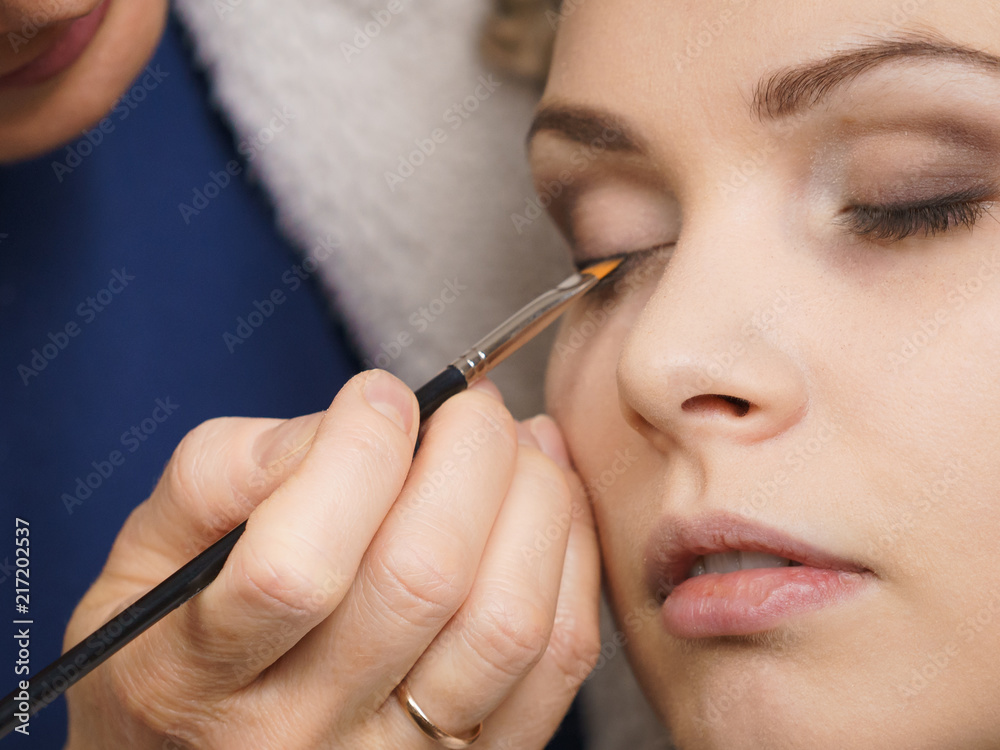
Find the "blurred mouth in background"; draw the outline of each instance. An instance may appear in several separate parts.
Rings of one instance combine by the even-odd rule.
[[[33,86],[44,82],[54,77],[72,65],[84,52],[95,36],[108,10],[110,0],[103,0],[96,8],[86,15],[72,20],[59,22],[55,24],[59,28],[53,32],[48,48],[24,64],[0,76],[0,89]],[[37,27],[32,27],[30,23],[24,29],[13,31],[6,35],[16,54],[18,47],[18,40],[23,38],[25,46],[30,43],[27,34],[33,31],[32,38],[40,31]]]

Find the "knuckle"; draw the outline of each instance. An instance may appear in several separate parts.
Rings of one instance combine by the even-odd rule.
[[[143,659],[146,663],[142,669],[112,666],[108,670],[105,686],[111,698],[111,705],[116,706],[121,713],[162,736],[182,737],[197,747],[205,725],[218,718],[213,716],[214,705],[198,700],[191,685],[186,681],[185,676],[173,660],[162,658],[158,655],[152,659]]]
[[[551,629],[551,615],[543,605],[523,596],[508,595],[492,601],[475,613],[473,622],[465,631],[466,640],[477,655],[491,670],[508,677],[519,677],[538,661],[545,652],[549,641]]]
[[[202,423],[186,434],[175,450],[166,468],[163,480],[166,486],[169,502],[177,505],[194,526],[196,534],[204,536],[220,536],[231,530],[233,513],[232,503],[237,498],[232,494],[227,498],[231,504],[218,504],[218,498],[214,497],[220,478],[213,476],[212,457],[217,454],[233,422],[232,418],[216,418]]]
[[[537,449],[520,446],[517,464],[517,472],[529,482],[532,492],[538,496],[543,498],[553,506],[553,512],[569,511],[572,504],[572,498],[569,485],[565,473],[550,459]]]
[[[465,435],[473,435],[477,447],[487,447],[513,455],[516,449],[517,443],[515,420],[507,409],[491,397],[477,391],[466,391],[446,402],[441,408],[441,421],[452,423]]]
[[[368,486],[379,486],[384,483],[385,476],[393,472],[403,474],[409,466],[412,455],[412,449],[405,437],[398,429],[391,429],[372,420],[369,422],[340,430],[339,437],[343,439],[343,443],[337,447],[338,459],[345,466],[351,467]]]
[[[579,684],[587,677],[597,664],[601,650],[601,644],[599,627],[596,617],[583,619],[577,618],[559,618],[549,639],[546,655],[567,680]]]
[[[303,546],[287,545],[288,554],[274,554],[273,546],[267,553],[253,552],[239,558],[234,578],[237,596],[252,610],[273,611],[280,616],[310,621],[322,616],[329,607],[330,597],[339,594],[339,583],[333,575],[324,586],[317,583],[317,577],[311,573],[317,567],[304,560]]]
[[[448,619],[457,611],[467,596],[471,586],[464,561],[443,546],[433,549],[415,542],[401,543],[397,540],[387,552],[377,558],[378,569],[373,575],[379,580],[374,589],[379,592],[393,612],[416,626]]]

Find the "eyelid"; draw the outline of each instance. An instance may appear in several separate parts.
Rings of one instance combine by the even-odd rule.
[[[845,209],[840,221],[852,235],[877,243],[889,243],[901,241],[913,236],[931,237],[944,234],[960,227],[972,229],[982,217],[992,206],[991,198],[997,194],[995,189],[980,185],[932,198],[888,204],[857,203]]]
[[[591,291],[609,288],[613,283],[636,270],[645,262],[675,245],[675,240],[646,248],[630,251],[624,254],[625,258],[615,271],[598,282]],[[600,257],[574,259],[574,264],[579,272],[598,263],[620,257],[624,253],[618,253]]]

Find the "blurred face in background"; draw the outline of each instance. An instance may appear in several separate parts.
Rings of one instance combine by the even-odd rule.
[[[101,119],[151,56],[162,31],[167,7],[166,0],[0,0],[0,163],[38,155],[74,137]]]
[[[570,240],[578,263],[628,252],[627,268],[565,321],[551,359],[547,397],[593,500],[604,554],[607,591],[643,690],[684,749],[1000,748],[1000,378],[1000,8],[989,0],[840,0],[824,3],[729,0],[592,0],[564,4],[553,64],[530,149],[538,193]]]

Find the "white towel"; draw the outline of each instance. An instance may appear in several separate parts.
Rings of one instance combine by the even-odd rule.
[[[370,364],[386,367],[415,387],[441,369],[522,304],[572,271],[561,239],[546,217],[516,227],[513,214],[523,215],[534,196],[524,152],[524,139],[538,95],[534,88],[489,72],[478,59],[477,44],[487,5],[463,0],[179,0],[177,7],[195,42],[196,53],[210,74],[216,98],[231,122],[252,170],[273,200],[282,229],[306,252],[330,253],[317,272]],[[547,346],[540,344],[499,370],[497,379],[515,413],[526,416],[541,410],[541,382]]]
[[[462,0],[179,0],[176,5],[211,82],[215,98],[235,131],[239,147],[274,204],[283,230],[305,253],[325,255],[316,272],[368,361],[397,373],[413,386],[419,385],[522,304],[572,271],[561,238],[544,216],[524,223],[537,209],[524,154],[524,139],[538,94],[532,87],[491,73],[478,58],[478,37],[488,5]],[[664,748],[663,732],[644,701],[621,653],[587,683],[584,693],[592,750]],[[500,367],[495,377],[515,415],[526,416],[541,410],[541,384],[548,343],[540,340]]]

